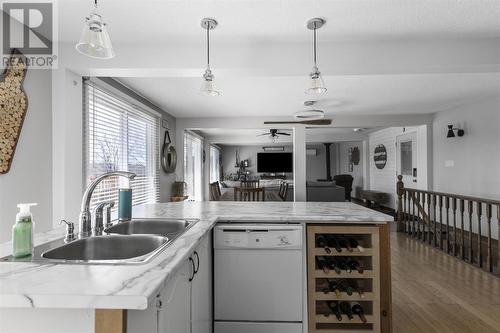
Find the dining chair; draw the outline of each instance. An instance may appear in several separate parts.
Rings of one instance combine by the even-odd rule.
[[[221,192],[220,188],[219,183],[218,181],[214,182],[209,184],[210,188],[210,200],[213,201],[220,201],[221,197]]]
[[[257,180],[245,180],[240,182],[240,187],[245,187],[245,188],[249,187],[252,188],[256,188],[260,187],[260,182],[257,178]]]
[[[254,188],[252,187],[237,187],[235,188],[234,189],[234,200],[237,201],[265,201],[265,188],[261,187]]]
[[[289,187],[289,183],[288,183],[284,181],[280,184],[280,188],[278,194],[282,201],[286,201],[288,191]]]

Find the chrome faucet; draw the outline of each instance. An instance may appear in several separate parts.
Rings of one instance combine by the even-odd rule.
[[[85,191],[83,195],[81,206],[81,210],[79,218],[79,229],[78,238],[84,238],[88,237],[92,235],[92,221],[91,214],[89,208],[92,194],[95,189],[100,182],[105,179],[114,176],[119,176],[131,179],[135,178],[136,174],[131,172],[117,171],[105,173],[97,177],[93,182],[89,184]]]
[[[104,201],[106,202],[99,203],[96,207],[94,211],[94,235],[98,236],[102,235],[104,229],[112,225],[111,222],[111,209],[114,205],[114,201]],[[106,225],[104,225],[104,208],[108,206],[107,210],[106,217],[107,218]]]

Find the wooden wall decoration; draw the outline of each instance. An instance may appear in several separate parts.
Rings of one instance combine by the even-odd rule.
[[[28,107],[28,101],[27,96],[23,88],[23,82],[27,71],[26,58],[17,50],[13,50],[7,66],[4,72],[0,77],[0,174],[6,174],[10,169],[14,155]]]

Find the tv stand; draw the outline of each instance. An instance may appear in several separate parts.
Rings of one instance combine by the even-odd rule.
[[[287,178],[286,175],[282,174],[283,175],[271,174],[264,174],[260,176],[260,179],[265,180],[280,179],[285,180]]]

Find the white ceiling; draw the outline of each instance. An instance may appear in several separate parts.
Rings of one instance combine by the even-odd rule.
[[[455,107],[472,99],[480,98],[500,92],[500,75],[496,73],[463,73],[459,74],[393,75],[339,76],[328,76],[324,78],[329,91],[317,99],[318,103],[315,107],[324,110],[327,116],[334,116],[340,114],[358,115],[373,114],[404,114],[431,113]],[[291,116],[294,112],[305,109],[303,102],[309,98],[303,93],[307,80],[303,77],[247,77],[239,78],[226,76],[217,80],[218,89],[222,90],[222,96],[211,98],[197,94],[201,82],[200,78],[119,78],[122,82],[164,107],[176,117],[230,117],[253,116]]]
[[[196,0],[100,0],[100,6],[117,53],[115,60],[92,62],[76,54],[68,69],[98,68],[102,71],[87,75],[114,76],[178,118],[211,117],[291,116],[294,112],[304,109],[306,78],[311,66],[311,32],[304,27],[309,18],[317,16],[326,18],[327,24],[318,32],[319,50],[319,65],[329,90],[326,95],[318,97],[319,106],[328,116],[432,113],[488,96],[500,94],[500,0],[478,0]],[[221,25],[212,33],[213,61],[217,87],[223,95],[214,99],[198,95],[204,63],[204,33],[199,25],[202,17],[215,17]],[[73,43],[78,39],[83,20],[90,10],[91,1],[75,0],[59,0],[59,19],[60,40]]]
[[[268,145],[270,146],[275,145],[292,144],[293,140],[293,135],[287,136],[279,136],[275,143],[269,136],[262,136],[259,134],[269,133],[269,129],[235,129],[205,128],[196,131],[211,143],[225,145]],[[354,128],[350,127],[337,128],[317,127],[310,127],[306,129],[306,141],[309,143],[328,142],[353,141],[363,140],[369,132],[375,130],[375,128],[364,128],[362,131],[354,132]],[[277,127],[282,132],[293,134],[292,129],[286,129],[286,125],[282,125],[283,127]]]
[[[197,131],[212,143],[227,145],[246,145],[263,144],[270,145],[291,144],[293,139],[293,135],[287,136],[280,135],[274,144],[269,135],[260,135],[266,133],[270,133],[268,129],[227,129],[205,128]],[[281,131],[292,135],[293,131],[284,127],[276,127]]]
[[[377,38],[389,38],[467,36],[500,36],[500,2],[485,0],[374,0],[367,1],[351,0],[153,0],[100,0],[99,4],[113,41],[132,43],[187,41],[202,41],[204,36],[199,24],[202,17],[216,17],[220,24],[214,34],[214,40],[233,42],[235,37],[258,41],[302,41],[310,39],[310,34],[305,28],[305,23],[310,17],[319,16],[327,18],[327,25],[320,31],[319,40],[363,40]],[[74,42],[79,38],[81,23],[90,10],[92,1],[72,0],[59,0],[60,40]]]

